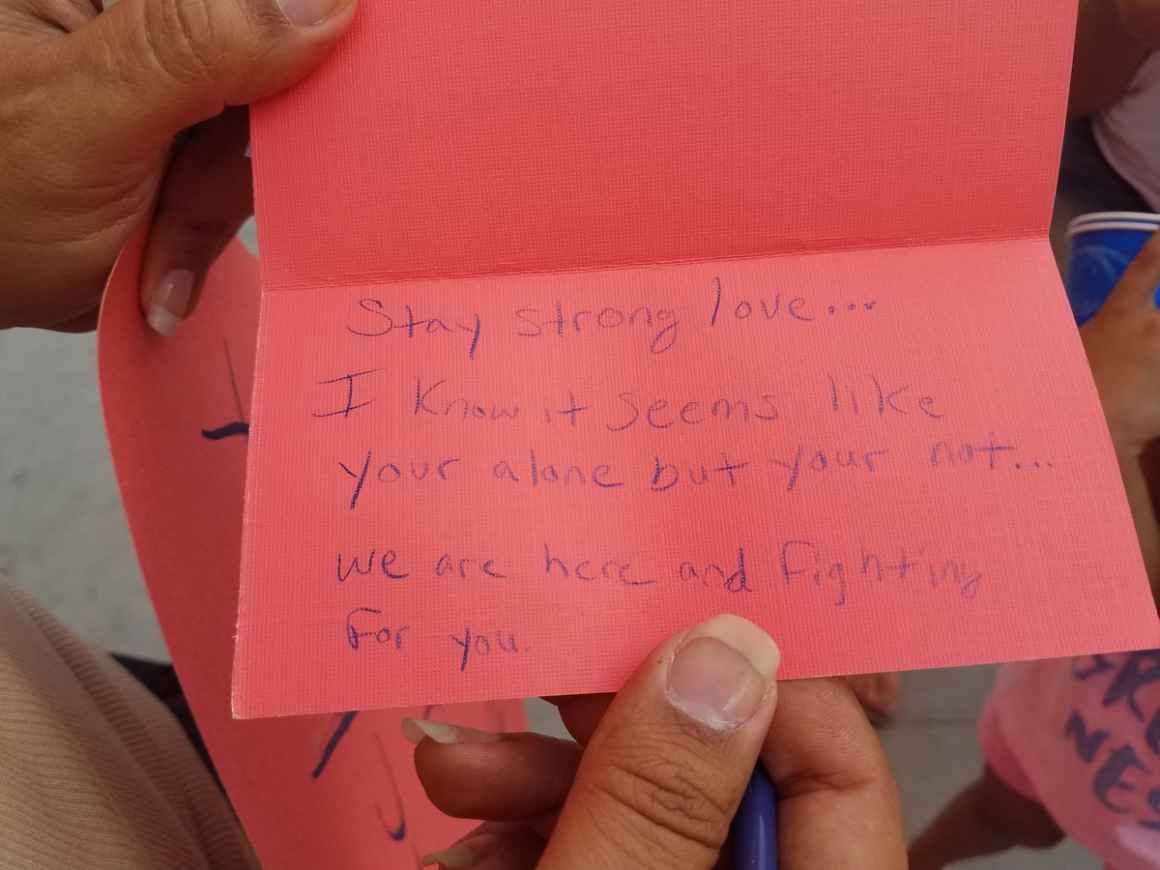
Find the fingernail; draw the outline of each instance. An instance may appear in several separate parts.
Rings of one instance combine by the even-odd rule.
[[[188,310],[194,284],[194,272],[186,270],[172,270],[163,276],[153,289],[149,299],[146,317],[147,324],[161,335],[172,336]]]
[[[414,744],[418,744],[427,737],[440,744],[475,743],[493,743],[502,740],[499,735],[474,729],[428,720],[404,718],[402,722],[403,733],[407,740]]]
[[[277,0],[280,9],[290,23],[297,26],[310,26],[319,23],[329,17],[339,5],[340,0]]]
[[[444,850],[431,853],[423,856],[420,860],[422,867],[436,864],[451,870],[457,870],[474,866],[480,859],[488,848],[497,842],[495,836],[484,834],[467,839]]]
[[[780,653],[772,638],[756,625],[740,617],[726,614],[716,617],[693,629],[680,645],[669,670],[667,692],[671,703],[688,716],[715,730],[735,728],[747,722],[760,708],[774,680],[780,661]]]

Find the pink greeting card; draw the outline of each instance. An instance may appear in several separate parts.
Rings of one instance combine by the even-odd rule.
[[[174,338],[161,338],[144,325],[137,289],[141,247],[139,238],[125,250],[107,288],[98,338],[101,386],[108,433],[125,508],[145,579],[184,690],[218,774],[264,866],[272,868],[371,868],[416,866],[419,855],[444,847],[471,829],[471,823],[445,817],[429,803],[414,772],[410,746],[401,735],[402,715],[442,719],[494,731],[522,729],[525,721],[518,701],[463,707],[339,713],[244,722],[231,718],[230,671],[234,645],[245,455],[253,431],[249,402],[252,381],[258,307],[258,262],[236,242],[229,247],[209,277],[199,309]]]
[[[1066,100],[1075,3],[868,0],[854,5],[516,1],[483,7],[435,2],[366,2],[335,57],[302,85],[254,110],[253,137],[263,277],[234,677],[234,712],[246,717],[615,689],[651,647],[671,632],[726,610],[766,626],[784,649],[784,677],[940,666],[1158,645],[1160,633],[1099,404],[1046,238]]]

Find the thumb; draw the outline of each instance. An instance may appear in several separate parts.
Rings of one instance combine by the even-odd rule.
[[[666,642],[652,653],[613,701],[586,748],[576,778],[539,866],[543,870],[577,870],[594,866],[678,869],[714,867],[774,714],[779,651],[770,637],[757,626],[737,616],[721,615]]]
[[[1108,307],[1122,311],[1139,311],[1155,313],[1156,309],[1154,298],[1160,285],[1160,232],[1156,232],[1144,246],[1127,268],[1114,289],[1108,301]]]
[[[81,136],[91,157],[120,163],[153,152],[183,129],[217,115],[226,107],[246,104],[273,94],[298,81],[321,62],[351,22],[357,0],[122,0],[75,32],[49,44],[64,55],[49,67],[68,79],[66,91],[82,97],[69,101],[71,129]]]

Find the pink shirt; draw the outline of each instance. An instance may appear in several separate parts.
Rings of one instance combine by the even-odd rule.
[[[1013,788],[1041,803],[1068,835],[1120,870],[1135,868],[1160,868],[1160,650],[1004,665],[980,720],[980,741],[987,764]]]

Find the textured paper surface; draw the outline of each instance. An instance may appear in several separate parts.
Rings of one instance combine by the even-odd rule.
[[[368,4],[334,61],[296,90],[255,110],[254,154],[264,259],[255,437],[250,462],[233,701],[242,717],[616,688],[650,647],[672,631],[727,609],[765,624],[783,645],[785,677],[947,665],[1155,645],[1160,635],[1096,395],[1045,238],[1059,149],[1075,8],[1058,2],[865,2],[852,9],[782,3],[747,8],[646,3],[511,3],[471,17],[445,2]]]
[[[161,339],[144,325],[136,298],[140,243],[130,244],[109,283],[99,334],[100,376],[107,427],[125,507],[145,578],[185,692],[220,776],[264,866],[272,868],[370,868],[416,866],[418,855],[444,846],[470,829],[469,823],[444,817],[427,800],[413,770],[410,745],[400,736],[401,715],[420,715],[496,730],[520,729],[524,721],[519,702],[460,707],[353,713],[246,722],[230,718],[229,679],[236,608],[244,468],[257,320],[258,272],[255,259],[235,241],[212,272],[198,312],[173,339]]]
[[[457,0],[380,0],[366,4],[334,59],[299,87],[255,109],[253,147],[266,288],[313,287],[388,279],[564,270],[978,238],[1043,235],[1054,189],[1072,45],[1075,0],[859,0],[838,5],[784,0],[737,4],[714,2],[513,0],[467,15]]]

